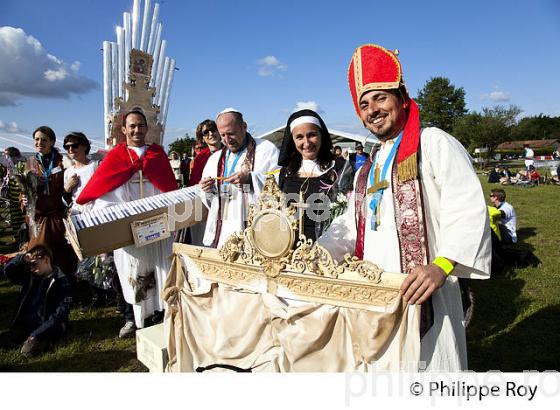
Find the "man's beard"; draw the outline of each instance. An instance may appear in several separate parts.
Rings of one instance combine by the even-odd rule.
[[[398,133],[395,134],[395,132],[393,128],[389,128],[386,130],[382,131],[379,133],[374,132],[373,130],[368,127],[368,130],[380,140],[382,141],[386,141],[396,137]]]

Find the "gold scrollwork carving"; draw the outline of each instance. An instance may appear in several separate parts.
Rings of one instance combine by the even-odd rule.
[[[241,233],[232,234],[225,242],[219,253],[224,261],[262,267],[264,274],[269,277],[277,277],[284,270],[300,273],[309,273],[328,278],[338,278],[346,272],[355,272],[361,277],[373,283],[380,283],[382,270],[373,263],[365,261],[346,255],[343,263],[336,262],[325,248],[300,234],[295,249],[292,249],[292,240],[286,235],[275,235],[283,229],[291,230],[294,235],[298,228],[298,223],[295,216],[297,208],[292,204],[286,206],[285,197],[276,183],[274,176],[269,175],[262,190],[260,199],[257,203],[250,206],[246,230]],[[265,216],[272,219],[276,218],[272,223],[264,222]],[[284,247],[278,242],[280,238],[287,241]],[[273,230],[258,230],[261,225]]]
[[[378,283],[381,281],[381,277],[383,270],[373,263],[368,261],[364,261],[350,255],[349,253],[344,256],[344,261],[341,265],[345,271],[347,270],[356,272],[362,277],[374,283]]]

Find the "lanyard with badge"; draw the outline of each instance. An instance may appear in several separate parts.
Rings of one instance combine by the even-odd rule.
[[[395,141],[387,158],[385,161],[381,175],[379,175],[379,169],[376,165],[377,157],[377,153],[375,156],[370,171],[369,176],[370,188],[368,189],[368,193],[373,193],[370,203],[370,208],[372,212],[371,229],[375,231],[379,225],[380,213],[380,205],[383,195],[384,190],[389,187],[386,179],[386,175],[389,167],[393,160],[400,145],[402,135],[402,131]]]
[[[48,169],[46,167],[43,162],[42,157],[39,153],[36,154],[36,158],[39,162],[41,166],[43,173],[44,184],[45,183],[44,191],[43,191],[45,195],[49,195],[50,194],[49,185],[49,178],[52,173],[52,171],[54,160],[54,152],[51,152],[50,159],[50,163]]]
[[[243,153],[247,147],[247,143],[245,143],[243,147],[235,154],[235,158],[228,170],[228,166],[231,152],[228,148],[225,161],[223,174],[223,178],[229,178],[233,174],[240,159]],[[223,181],[221,185],[221,190],[222,195],[224,195],[229,199],[231,198],[232,194],[229,182]]]

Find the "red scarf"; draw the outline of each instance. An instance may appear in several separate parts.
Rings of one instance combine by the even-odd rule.
[[[205,147],[204,149],[197,153],[195,157],[192,162],[188,186],[192,186],[198,184],[201,179],[204,167],[206,163],[212,154],[209,148]]]
[[[401,183],[418,178],[418,171],[417,166],[418,162],[417,157],[420,141],[420,127],[419,110],[417,105],[413,99],[409,99],[407,108],[405,109],[406,113],[406,122],[403,130],[403,134],[397,154],[397,168],[399,180]]]
[[[90,202],[114,190],[130,180],[133,175],[140,170],[155,187],[163,192],[167,192],[177,189],[177,184],[173,172],[166,154],[162,147],[157,144],[153,144],[149,145],[144,155],[140,159],[135,151],[127,147],[126,143],[121,143],[111,150],[107,155],[82,191],[76,201],[80,205]]]

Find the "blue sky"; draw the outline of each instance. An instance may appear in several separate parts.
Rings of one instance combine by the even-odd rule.
[[[464,87],[468,109],[476,110],[497,104],[516,104],[527,114],[560,115],[560,4],[558,0],[526,1],[403,1],[397,2],[291,1],[190,1],[166,0],[161,3],[160,18],[164,25],[163,36],[168,42],[167,55],[177,60],[177,66],[170,101],[165,144],[188,131],[192,137],[197,123],[228,106],[236,107],[244,113],[251,130],[257,135],[284,124],[290,112],[303,103],[317,104],[329,127],[352,132],[364,132],[354,113],[347,86],[347,66],[353,50],[362,43],[376,43],[392,49],[398,48],[406,82],[413,96],[433,76],[447,76],[454,85]],[[20,46],[9,36],[0,27],[0,54],[10,52],[10,60],[0,62],[0,137],[6,133],[29,135],[38,125],[47,124],[53,127],[60,139],[69,131],[82,130],[90,137],[103,139],[102,48],[103,40],[115,41],[115,27],[122,24],[122,12],[132,10],[132,0],[0,0],[0,25],[22,29],[19,39],[35,38],[44,50],[70,69],[72,77],[56,90],[38,83],[42,76],[33,75],[33,67],[40,67],[29,54],[18,56]],[[9,85],[12,93],[3,93]],[[0,138],[0,148],[6,142]]]

